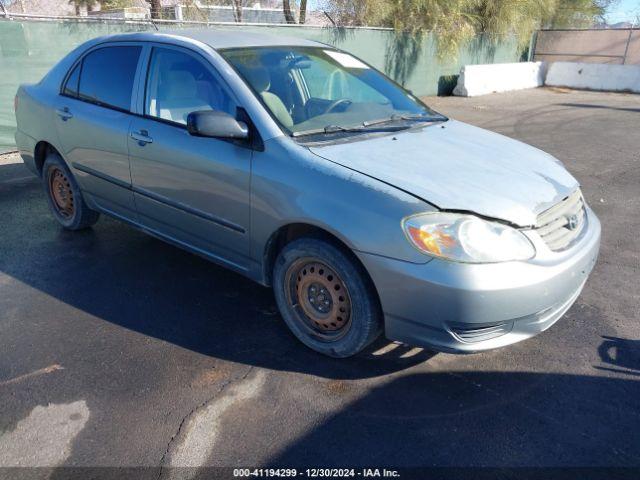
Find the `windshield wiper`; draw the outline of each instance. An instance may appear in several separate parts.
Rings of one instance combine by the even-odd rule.
[[[291,133],[293,137],[321,134],[327,134],[344,132],[348,133],[355,132],[391,132],[403,130],[411,127],[404,125],[380,127],[380,125],[397,121],[408,121],[437,122],[448,121],[447,117],[440,115],[430,115],[424,114],[402,115],[394,114],[386,118],[368,121],[364,121],[359,125],[345,127],[331,124],[321,128],[300,131]]]
[[[447,119],[446,117],[438,115],[417,114],[405,115],[394,114],[386,118],[363,122],[363,126],[369,126],[382,124],[391,122],[396,121],[418,121],[431,122],[446,121]]]
[[[375,127],[375,123],[371,123],[363,122],[362,125],[347,127],[336,125],[328,125],[322,128],[293,132],[291,136],[295,137],[319,134],[345,133],[362,132],[393,132],[407,129],[407,126],[397,126]]]

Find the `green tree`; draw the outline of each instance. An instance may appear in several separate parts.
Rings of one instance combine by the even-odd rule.
[[[339,25],[361,25],[390,27],[403,34],[410,34],[412,38],[418,39],[426,32],[433,32],[437,41],[439,57],[448,57],[456,54],[460,46],[478,34],[484,34],[496,40],[508,35],[516,37],[523,48],[527,45],[533,31],[542,27],[582,27],[592,24],[603,15],[605,9],[614,0],[326,0],[326,8]]]
[[[547,24],[545,26],[556,28],[581,28],[593,26],[594,20],[598,20],[604,23],[604,13],[608,6],[615,2],[612,0],[604,1],[582,0],[565,0],[558,1],[553,13],[550,17],[546,19]]]

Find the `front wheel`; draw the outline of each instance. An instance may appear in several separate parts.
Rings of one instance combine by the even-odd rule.
[[[296,337],[310,348],[326,355],[334,357],[347,357],[357,354],[378,337],[382,330],[382,315],[374,288],[362,267],[348,255],[330,243],[317,239],[304,238],[295,241],[285,246],[276,259],[273,275],[275,297],[283,318]]]

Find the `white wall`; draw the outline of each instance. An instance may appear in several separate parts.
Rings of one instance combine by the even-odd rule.
[[[531,88],[542,86],[544,82],[546,67],[545,62],[522,62],[518,63],[512,63],[477,65],[468,65],[462,68],[453,94],[459,96],[475,96],[498,92]]]
[[[474,96],[507,91],[539,87],[543,85],[558,86],[580,89],[608,91],[624,91],[640,93],[640,65],[624,65],[566,62],[523,62],[517,63],[474,65],[468,65],[462,68],[458,81],[453,93],[458,96]]]
[[[553,62],[549,66],[545,82],[546,85],[582,89],[612,91],[627,91],[640,93],[640,65],[622,65],[564,62]]]

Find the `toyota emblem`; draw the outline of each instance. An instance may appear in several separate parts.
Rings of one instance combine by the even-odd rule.
[[[574,214],[575,215],[568,216],[567,219],[567,226],[569,230],[575,230],[578,226],[578,216]]]

